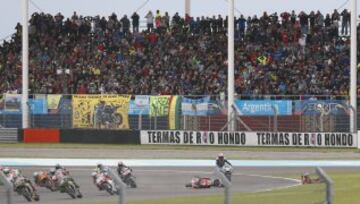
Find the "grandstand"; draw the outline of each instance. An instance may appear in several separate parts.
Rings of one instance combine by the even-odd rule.
[[[30,92],[40,94],[130,94],[155,95],[159,94],[196,95],[217,95],[226,91],[227,83],[227,17],[223,16],[197,17],[181,16],[177,13],[170,17],[168,14],[156,18],[156,13],[149,15],[150,21],[144,29],[139,32],[131,32],[139,30],[139,17],[136,13],[131,17],[113,14],[108,17],[92,16],[83,16],[75,12],[72,17],[66,18],[60,13],[54,16],[44,13],[35,13],[31,15],[29,31],[30,47]],[[323,14],[319,12],[301,13],[287,11],[277,14],[269,14],[265,13],[261,16],[238,16],[235,20],[235,89],[237,94],[246,95],[332,95],[347,96],[349,91],[350,49],[349,31],[350,27],[350,14],[346,9],[341,12],[335,11],[329,14]],[[1,73],[0,93],[21,93],[21,25],[17,24],[15,34],[1,45],[0,69]]]
[[[49,181],[65,184],[55,171],[42,170],[48,176],[50,189],[39,188],[40,203],[113,203],[119,196],[119,203],[140,203],[221,203],[222,196],[214,196],[224,190],[224,203],[228,204],[232,198],[235,203],[279,203],[290,200],[296,203],[333,203],[334,198],[338,203],[354,203],[359,189],[356,185],[360,163],[352,159],[359,159],[360,144],[357,97],[360,90],[357,77],[359,53],[357,49],[360,26],[357,21],[356,0],[352,0],[352,9],[344,8],[350,0],[331,12],[316,9],[312,11],[284,10],[280,12],[265,11],[260,14],[234,14],[234,0],[224,1],[228,7],[228,14],[204,16],[191,13],[191,0],[185,0],[185,13],[154,9],[141,13],[139,9],[126,13],[115,12],[102,15],[74,12],[69,17],[63,11],[54,13],[44,11],[31,0],[22,0],[23,20],[16,24],[14,33],[0,43],[0,173],[0,194],[7,192],[8,198],[0,197],[0,202],[24,203],[23,198],[12,193],[9,168],[21,168],[27,178],[44,167],[54,167],[66,177],[66,185],[73,183],[76,196],[68,194],[74,199],[70,201],[56,191],[63,189]],[[29,2],[39,9],[29,15]],[[123,184],[130,178],[135,185]],[[108,181],[110,186],[99,186]],[[146,0],[140,9],[150,1]],[[96,165],[96,172],[90,173]],[[110,171],[117,166],[117,172]],[[63,167],[70,169],[70,175]],[[333,182],[339,184],[333,189]],[[334,191],[341,196],[334,197]],[[217,154],[216,167],[214,160]]]

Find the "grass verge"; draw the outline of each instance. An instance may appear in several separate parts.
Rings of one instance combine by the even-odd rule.
[[[304,185],[296,187],[268,192],[254,193],[233,193],[233,203],[256,204],[286,204],[290,203],[295,204],[309,204],[318,203],[325,200],[322,198],[325,196],[324,187],[321,183],[314,185]],[[335,197],[334,203],[341,204],[358,203],[360,199],[360,173],[334,173],[330,175],[335,183],[334,187]],[[130,204],[181,204],[185,203],[190,204],[218,204],[223,202],[223,197],[220,195],[214,195],[210,196],[179,197],[174,198],[140,201],[133,201],[127,202]],[[87,204],[114,204],[117,202],[95,202]]]

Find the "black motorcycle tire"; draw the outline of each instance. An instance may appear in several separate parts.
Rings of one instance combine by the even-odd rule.
[[[137,188],[137,185],[133,178],[130,177],[128,182],[129,182],[130,187],[133,188]]]
[[[102,185],[102,188],[106,190],[110,195],[114,195],[112,186],[108,183],[106,182],[105,181]]]
[[[188,188],[192,187],[192,184],[190,183],[188,183],[184,185],[186,186],[184,187]]]
[[[27,186],[29,185],[26,185],[22,186],[20,190],[21,194],[22,195],[23,195],[25,199],[29,202],[33,201],[32,200],[32,192],[31,187]]]
[[[65,189],[68,195],[70,195],[71,198],[75,199],[76,197],[76,188],[73,182],[69,181],[68,181],[65,187]]]

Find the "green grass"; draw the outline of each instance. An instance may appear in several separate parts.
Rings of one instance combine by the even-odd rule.
[[[227,151],[239,151],[262,152],[307,152],[310,150],[313,152],[321,152],[325,153],[330,152],[353,152],[360,153],[360,149],[336,148],[322,148],[308,147],[304,148],[288,147],[237,147],[205,146],[201,146],[171,145],[130,145],[108,144],[35,144],[13,143],[8,143],[6,144],[0,144],[0,149],[1,147],[22,148],[47,148],[70,149],[114,149],[151,150],[186,150],[211,151],[215,151],[224,150],[225,147]]]
[[[295,204],[312,204],[322,202],[325,195],[323,184],[316,184],[312,185],[304,185],[287,189],[268,192],[254,193],[233,193],[233,203],[235,204],[239,203],[248,204],[286,204],[290,203]],[[334,181],[335,203],[338,204],[342,204],[359,203],[360,197],[360,173],[334,173],[330,175]],[[223,197],[220,195],[213,195],[211,196],[178,197],[176,198],[162,199],[143,201],[133,201],[127,202],[130,204],[184,204],[184,203],[191,204],[216,204],[223,203]],[[87,204],[115,204],[115,202],[95,202]]]

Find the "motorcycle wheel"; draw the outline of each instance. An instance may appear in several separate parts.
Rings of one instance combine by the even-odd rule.
[[[65,187],[66,192],[70,195],[71,198],[75,199],[76,197],[76,188],[74,184],[72,183],[74,182],[68,181]]]
[[[21,190],[21,193],[28,202],[31,202],[32,200],[32,192],[31,187],[27,186],[29,185],[24,185]]]
[[[51,191],[53,192],[57,190],[56,189],[53,182],[51,182],[53,181],[49,179],[47,180],[46,180],[45,184],[46,188],[47,188]]]
[[[219,179],[215,179],[213,182],[213,186],[218,187],[220,187],[221,184]]]
[[[137,188],[137,185],[133,178],[129,178],[129,183],[131,188]]]
[[[110,195],[114,195],[112,187],[109,183],[106,182],[102,184],[102,188],[106,190]]]
[[[184,184],[186,185],[184,186],[188,188],[193,186],[192,185],[191,183],[186,183],[188,184]]]

